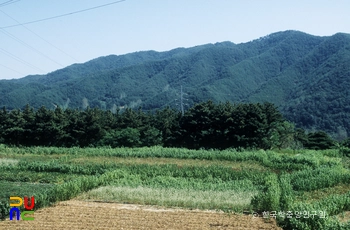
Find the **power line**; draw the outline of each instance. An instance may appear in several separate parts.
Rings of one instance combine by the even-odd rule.
[[[0,67],[1,66],[8,69],[13,71],[19,74],[24,75],[24,74],[16,70],[4,65],[0,63]]]
[[[0,3],[0,7],[6,6],[17,2],[21,0],[9,0],[7,1],[6,1],[2,3]]]
[[[65,52],[61,49],[51,43],[33,31],[29,29],[29,28],[22,24],[22,26],[29,31],[38,37],[42,40],[58,50],[68,56],[74,60],[78,62],[79,61],[67,53]],[[0,11],[1,12],[13,20],[20,24],[21,24],[21,23],[14,18],[9,15],[1,10]]]
[[[10,37],[18,42],[34,51],[39,54],[50,60],[58,65],[62,66],[60,67],[64,67],[63,65],[57,62],[43,53],[38,50],[25,42],[8,32],[3,29],[0,28],[0,32],[1,32]]]
[[[45,72],[44,71],[40,69],[41,68],[35,66],[20,58],[13,54],[12,54],[9,52],[1,48],[0,47],[0,51],[6,55],[22,63],[23,64],[24,64],[41,72]]]
[[[11,28],[11,27],[15,27],[23,25],[31,24],[43,21],[54,19],[71,15],[87,11],[92,10],[99,8],[108,6],[114,4],[120,3],[125,1],[127,0],[118,0],[120,1],[116,1],[109,3],[93,7],[81,10],[68,13],[51,17],[46,18],[32,21],[28,22],[11,25],[2,27],[0,27],[0,29]]]

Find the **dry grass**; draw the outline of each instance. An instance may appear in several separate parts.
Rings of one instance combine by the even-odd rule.
[[[0,152],[0,160],[3,159],[9,158],[10,159],[16,160],[31,161],[48,161],[60,159],[62,157],[66,157],[66,155],[61,155],[55,154],[49,155],[31,154],[24,154],[10,153],[6,153]]]
[[[88,156],[90,157],[85,157],[73,158],[69,161],[80,164],[98,163],[102,164],[107,163],[138,164],[147,164],[151,165],[170,164],[175,164],[181,166],[207,166],[218,165],[223,166],[230,167],[234,169],[239,170],[243,168],[247,170],[251,170],[268,171],[268,169],[258,163],[246,161],[242,162],[227,161],[213,160],[186,159],[166,158],[136,158],[130,157],[126,158],[118,157],[102,157],[98,156],[94,157]]]
[[[8,220],[0,222],[0,229],[33,229],[37,230],[46,229],[69,229],[73,230],[78,229],[216,229],[255,230],[259,229],[280,230],[273,221],[266,223],[262,218],[255,218],[250,215],[229,215],[215,212],[193,211],[177,209],[160,209],[149,206],[130,205],[111,203],[104,203],[73,201],[66,201],[58,204],[54,207],[45,208],[35,212],[35,221],[10,221]]]
[[[241,211],[248,209],[252,198],[256,193],[256,191],[249,192],[245,191],[234,191],[230,190],[224,191],[201,191],[190,189],[160,188],[136,187],[121,187],[107,186],[105,187],[101,187],[90,191],[79,196],[78,199],[83,200],[96,200],[108,202],[124,202],[136,204],[149,204],[170,207],[183,207],[188,208],[211,209],[218,209],[224,207],[229,207],[234,210]]]
[[[0,166],[14,166],[18,164],[19,160],[7,158],[0,158]]]
[[[341,213],[337,215],[338,220],[343,223],[346,223],[350,221],[350,211],[346,211],[346,212]]]

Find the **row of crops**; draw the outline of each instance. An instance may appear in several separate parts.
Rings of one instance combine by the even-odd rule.
[[[0,218],[7,218],[9,214],[9,196],[35,196],[35,209],[52,205],[56,202],[70,199],[79,196],[85,199],[92,198],[110,201],[206,209],[212,209],[251,214],[276,218],[279,225],[285,229],[350,229],[350,222],[339,221],[338,215],[350,211],[350,180],[349,159],[337,150],[285,152],[266,151],[206,150],[193,150],[155,147],[143,148],[43,148],[37,147],[25,148],[0,146]],[[267,215],[267,213],[313,213],[323,212],[326,216],[312,215],[305,219],[303,215],[298,218],[285,215]]]

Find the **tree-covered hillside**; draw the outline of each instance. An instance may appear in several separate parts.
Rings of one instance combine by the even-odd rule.
[[[237,44],[226,42],[205,45],[189,48],[179,48],[165,52],[146,51],[117,56],[113,55],[97,58],[86,63],[72,65],[45,75],[28,76],[21,79],[0,81],[0,106],[4,106],[8,109],[23,108],[27,103],[36,108],[43,106],[52,109],[58,106],[65,108],[84,108],[88,106],[115,111],[118,108],[131,108],[140,106],[145,110],[152,110],[166,107],[179,108],[180,88],[183,88],[186,109],[197,103],[210,99],[216,102],[270,102],[275,104],[287,118],[301,127],[311,130],[324,130],[340,138],[344,137],[350,132],[349,113],[349,90],[350,60],[350,35],[341,33],[328,37],[318,37],[296,31],[285,31],[272,34],[247,43]]]

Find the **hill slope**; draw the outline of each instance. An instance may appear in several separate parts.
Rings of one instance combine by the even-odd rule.
[[[335,133],[350,132],[349,116],[350,104],[349,88],[350,64],[350,35],[341,33],[328,37],[318,37],[295,31],[285,31],[272,34],[247,43],[235,44],[228,42],[210,44],[189,48],[180,48],[165,52],[145,51],[118,56],[114,55],[97,58],[83,64],[75,64],[45,75],[28,76],[21,79],[0,81],[0,106],[5,106],[10,109],[23,107],[28,103],[35,107],[45,106],[54,109],[54,104],[81,108],[87,106],[109,109],[126,106],[131,107],[141,106],[147,110],[169,106],[176,106],[174,99],[179,99],[181,85],[189,106],[204,100],[243,102],[271,102],[276,104],[287,117],[299,126],[309,129],[320,129]]]

